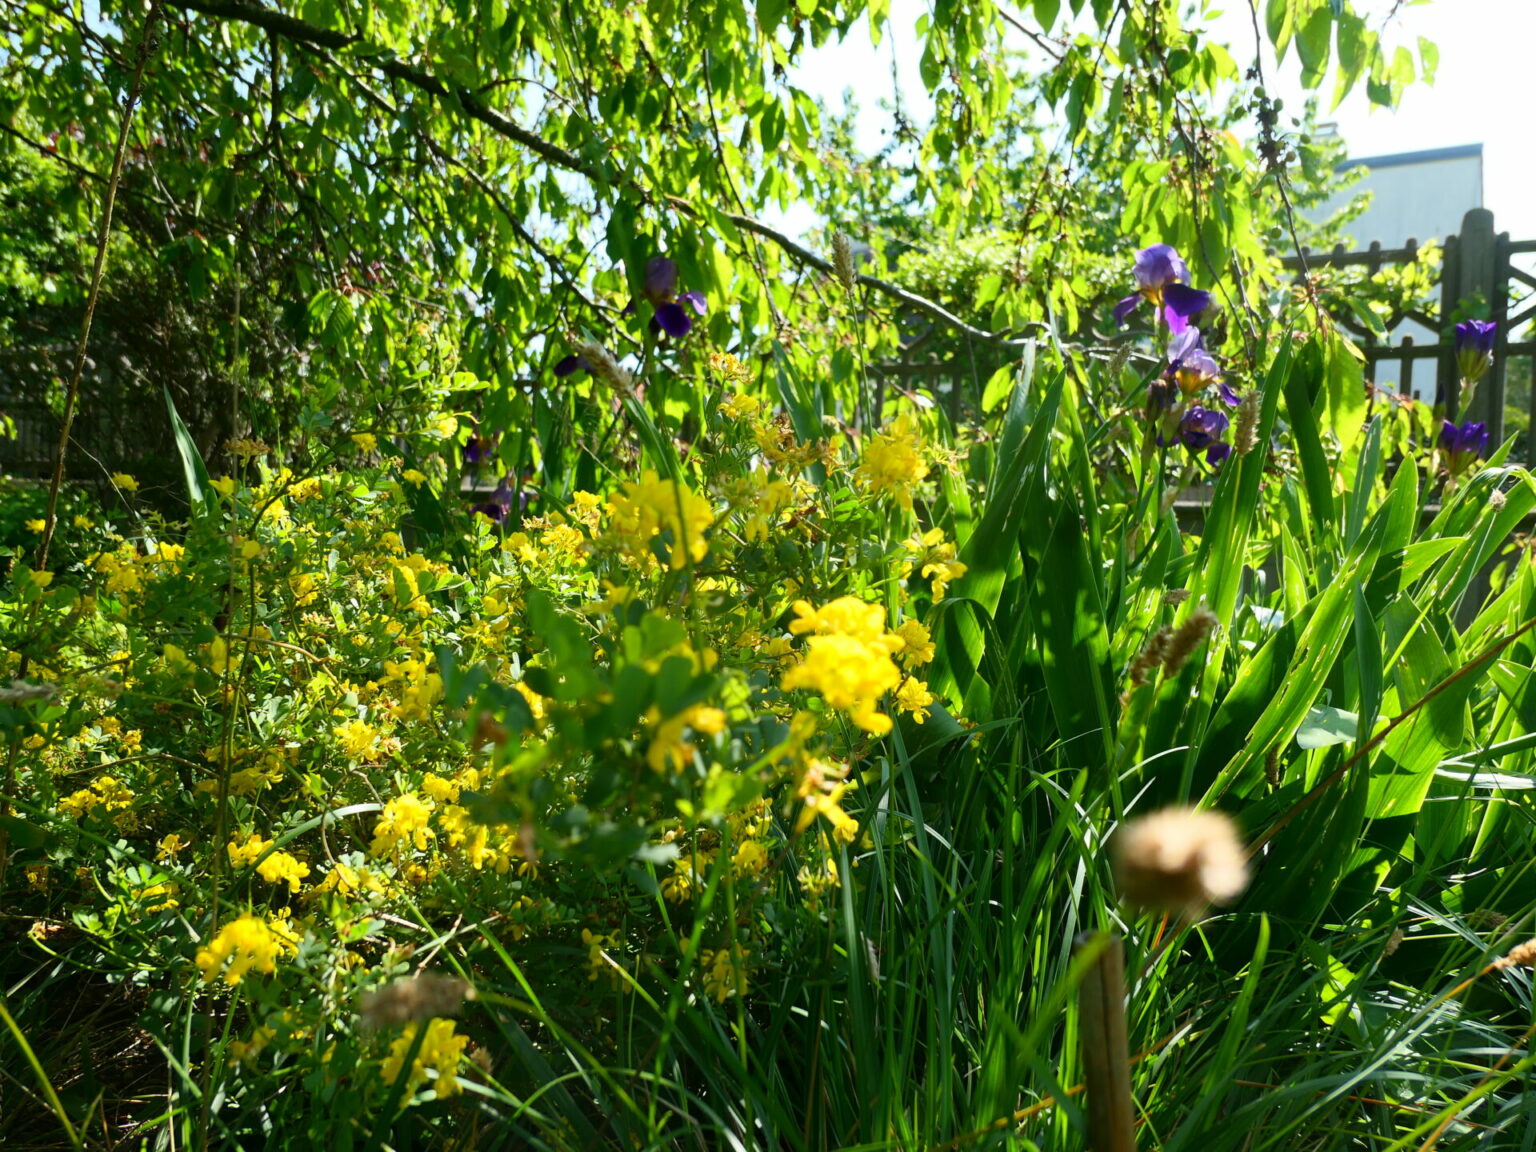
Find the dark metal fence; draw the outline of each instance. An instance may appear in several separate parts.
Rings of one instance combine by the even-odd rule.
[[[1356,337],[1365,356],[1367,378],[1375,380],[1378,365],[1394,363],[1400,368],[1399,391],[1412,395],[1416,366],[1429,360],[1423,369],[1433,373],[1434,390],[1453,418],[1485,421],[1493,444],[1503,441],[1507,367],[1512,356],[1528,356],[1532,375],[1532,428],[1536,433],[1536,340],[1511,338],[1536,315],[1536,277],[1516,265],[1516,257],[1536,253],[1536,240],[1512,241],[1507,233],[1495,233],[1493,212],[1479,208],[1465,214],[1460,232],[1444,240],[1438,307],[1433,312],[1411,307],[1387,319],[1386,341],[1350,314],[1336,316],[1336,320]],[[1476,390],[1466,413],[1458,413],[1457,375],[1453,340],[1455,321],[1481,300],[1498,326],[1493,366]],[[1309,268],[1363,266],[1374,276],[1387,266],[1414,263],[1420,252],[1416,240],[1409,240],[1403,248],[1387,249],[1374,243],[1365,251],[1346,251],[1341,246],[1328,253],[1307,252],[1283,259],[1285,266],[1299,275]],[[1390,336],[1407,320],[1433,333],[1433,343],[1417,343],[1412,335]],[[1536,465],[1536,436],[1527,437],[1527,464]]]

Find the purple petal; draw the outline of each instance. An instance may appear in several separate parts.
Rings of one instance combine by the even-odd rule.
[[[1167,360],[1176,370],[1184,360],[1202,348],[1202,337],[1198,328],[1188,327],[1172,336],[1167,347]]]
[[[1123,327],[1128,316],[1141,303],[1142,297],[1137,293],[1120,300],[1114,308],[1114,319],[1117,327]]]
[[[1137,253],[1133,271],[1138,287],[1145,289],[1157,289],[1172,283],[1188,279],[1188,268],[1176,250],[1166,244],[1155,244]]]
[[[1214,466],[1225,460],[1231,454],[1231,446],[1224,442],[1217,442],[1209,447],[1205,454],[1206,459],[1209,464]]]
[[[684,302],[690,305],[699,316],[705,315],[707,310],[707,301],[701,293],[694,291],[689,291],[681,294],[678,298],[679,302]]]
[[[1182,284],[1167,284],[1163,289],[1164,314],[1171,332],[1176,333],[1184,331],[1188,326],[1188,320],[1206,309],[1211,304],[1211,297],[1208,292],[1194,289]]]
[[[576,354],[572,354],[565,357],[555,364],[553,370],[555,376],[560,377],[568,376],[580,369],[590,371],[590,366],[584,358]]]
[[[1218,393],[1222,402],[1231,407],[1238,407],[1241,403],[1241,398],[1239,394],[1224,382],[1218,384]]]
[[[656,256],[647,261],[642,286],[647,299],[655,306],[671,300],[675,293],[678,276],[677,264],[664,256]]]
[[[685,336],[693,327],[693,320],[679,303],[673,302],[661,303],[656,309],[655,323],[670,336],[677,337]]]

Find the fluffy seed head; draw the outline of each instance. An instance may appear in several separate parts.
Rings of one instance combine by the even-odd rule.
[[[1536,967],[1536,937],[1514,947],[1504,956],[1495,962],[1494,967],[1501,969],[1516,967]]]
[[[1128,671],[1128,677],[1133,685],[1140,686],[1150,683],[1150,675],[1153,670],[1163,663],[1173,631],[1171,627],[1165,626],[1152,635],[1130,665]]]
[[[1244,398],[1235,415],[1233,438],[1233,448],[1239,456],[1245,456],[1255,448],[1257,441],[1257,428],[1260,412],[1261,394],[1256,390],[1252,390]]]
[[[365,993],[358,1000],[359,1015],[363,1026],[376,1029],[399,1026],[413,1021],[420,1022],[436,1017],[444,1017],[456,1014],[462,1002],[474,999],[475,993],[472,986],[456,978],[430,973],[424,973],[416,976],[397,980]]]
[[[594,341],[585,341],[576,345],[576,354],[590,366],[591,374],[607,384],[617,392],[624,394],[633,393],[634,381],[632,375],[600,344]]]
[[[1233,821],[1221,812],[1179,808],[1168,809],[1131,821],[1117,832],[1112,843],[1114,872],[1120,893],[1131,904],[1146,908],[1194,913],[1208,904],[1229,901],[1240,893],[1249,881],[1245,854]]]
[[[1163,660],[1165,675],[1172,677],[1179,672],[1198,646],[1205,641],[1218,622],[1218,618],[1208,609],[1201,607],[1192,612],[1174,633],[1167,646]]]
[[[845,291],[852,295],[857,285],[857,275],[851,238],[845,233],[840,231],[834,234],[832,247],[834,270]]]

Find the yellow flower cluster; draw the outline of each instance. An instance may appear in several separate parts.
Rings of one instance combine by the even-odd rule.
[[[863,450],[856,475],[874,494],[893,497],[901,507],[911,512],[913,489],[928,475],[929,469],[924,453],[924,443],[916,415],[909,408],[883,429],[870,437]]]
[[[903,543],[907,554],[900,574],[904,580],[915,569],[920,571],[921,576],[930,580],[932,598],[935,603],[943,598],[949,584],[966,574],[968,567],[956,559],[956,545],[951,541],[946,541],[942,528],[934,528],[925,533],[915,534]]]
[[[646,469],[638,481],[628,482],[610,504],[610,529],[625,553],[634,561],[643,565],[655,559],[652,542],[664,532],[669,532],[672,539],[668,543],[670,568],[681,570],[690,560],[694,563],[702,562],[709,548],[704,535],[714,521],[713,509],[706,499],[674,481],[659,479],[655,472]]]
[[[879,737],[890,731],[891,719],[877,710],[881,696],[897,688],[902,676],[891,657],[905,645],[900,635],[884,631],[884,609],[845,595],[817,610],[803,599],[792,606],[798,618],[790,624],[790,631],[798,635],[809,633],[804,660],[784,673],[781,684],[786,691],[803,688],[818,691],[830,706],[846,713],[856,726]]]
[[[96,778],[88,788],[78,790],[59,802],[58,808],[71,818],[80,819],[99,808],[108,813],[126,813],[131,807],[135,798],[133,791],[115,777],[105,774]]]
[[[427,1078],[428,1069],[435,1073],[434,1091],[437,1098],[446,1098],[460,1091],[457,1074],[468,1038],[456,1033],[453,1021],[434,1017],[428,1021],[418,1051],[407,1073],[404,1063],[416,1040],[418,1025],[414,1022],[407,1024],[401,1034],[392,1041],[389,1055],[382,1064],[382,1076],[387,1083],[394,1084],[405,1078],[405,1095],[410,1098]]]
[[[714,736],[725,730],[726,716],[719,708],[696,704],[663,721],[657,708],[652,706],[645,719],[653,734],[647,753],[647,763],[657,772],[682,772],[691,762],[697,749],[685,736],[690,731],[703,735]]]
[[[377,821],[370,851],[376,857],[397,856],[411,848],[424,849],[435,834],[429,826],[432,806],[412,792],[408,792],[389,801]]]
[[[288,883],[290,893],[297,893],[301,883],[310,873],[309,866],[287,852],[277,851],[270,854],[258,865],[257,872],[265,880],[272,884]]]
[[[227,845],[228,858],[232,867],[239,868],[253,863],[273,846],[274,840],[262,839],[258,833],[251,832],[243,845],[232,840]]]
[[[835,838],[841,843],[852,844],[858,837],[858,822],[841,807],[841,800],[853,783],[847,779],[847,766],[812,758],[805,762],[794,796],[801,804],[793,830],[797,836],[819,817],[827,821]]]
[[[298,938],[290,925],[284,920],[270,920],[248,915],[226,923],[210,943],[196,954],[195,963],[202,970],[205,983],[220,977],[230,986],[238,985],[248,972],[254,971],[270,975],[275,971],[277,962],[285,956],[296,953]]]
[[[351,760],[358,761],[369,760],[376,756],[379,750],[380,731],[364,721],[355,719],[344,723],[333,729],[333,733],[337,738],[343,750]]]
[[[717,950],[705,950],[699,955],[705,993],[719,1003],[733,996],[744,996],[747,990],[749,971],[746,952],[738,948],[725,948]]]

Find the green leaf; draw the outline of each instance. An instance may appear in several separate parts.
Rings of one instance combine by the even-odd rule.
[[[1364,19],[1353,13],[1347,12],[1339,17],[1336,41],[1338,56],[1338,63],[1332,108],[1337,109],[1363,72],[1369,59],[1370,37]]]
[[[1434,84],[1439,62],[1439,49],[1435,43],[1421,36],[1418,40],[1420,63],[1420,74],[1423,82],[1430,85]]]
[[[982,413],[989,415],[1005,400],[1009,398],[1013,390],[1015,378],[1015,368],[1011,365],[1005,365],[990,376],[983,391],[982,402]]]
[[[190,433],[180,416],[167,385],[162,384],[162,390],[182,467],[189,503],[194,515],[200,516],[212,513],[217,507],[216,500],[213,494],[211,477]]]
[[[1297,48],[1303,67],[1300,79],[1303,86],[1308,89],[1317,88],[1327,70],[1330,54],[1333,20],[1329,6],[1318,5],[1304,22],[1296,37]]]
[[[1354,741],[1361,720],[1357,714],[1326,705],[1319,705],[1309,709],[1304,720],[1297,731],[1295,741],[1300,748],[1309,750]]]
[[[1268,0],[1265,13],[1266,29],[1269,38],[1275,49],[1277,61],[1282,61],[1295,29],[1296,7],[1297,0]]]

